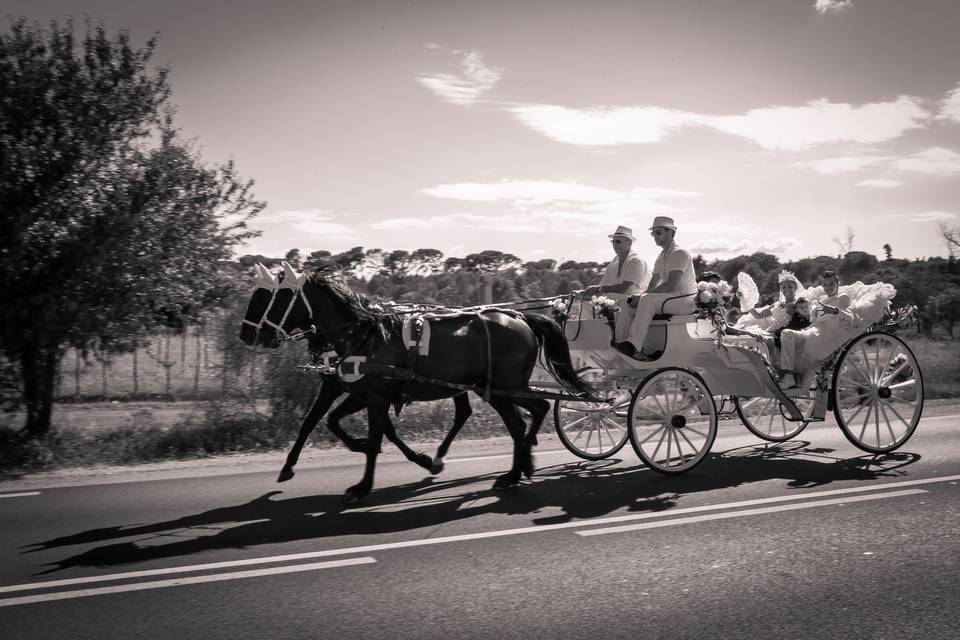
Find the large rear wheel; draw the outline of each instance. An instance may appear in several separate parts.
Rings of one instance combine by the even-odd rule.
[[[855,338],[842,351],[835,366],[831,389],[835,417],[841,429],[850,442],[862,450],[872,453],[884,453],[892,451],[903,445],[911,436],[919,423],[923,406],[923,380],[919,364],[909,347],[898,337],[881,331],[872,331]]]
[[[633,395],[628,416],[629,437],[636,453],[648,467],[663,474],[678,474],[688,471],[701,462],[709,452],[715,438],[717,429],[717,411],[708,388],[699,375],[689,370],[677,368],[664,368],[654,372],[639,385]]]

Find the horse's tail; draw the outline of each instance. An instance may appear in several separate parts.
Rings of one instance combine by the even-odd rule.
[[[547,371],[570,392],[576,395],[583,395],[592,399],[598,398],[595,389],[588,383],[579,377],[573,367],[567,342],[560,325],[552,319],[544,315],[536,313],[521,313],[522,317],[534,333],[543,352],[543,364]]]

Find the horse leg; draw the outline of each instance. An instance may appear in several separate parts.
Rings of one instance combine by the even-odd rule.
[[[422,467],[427,470],[432,472],[433,465],[433,461],[431,457],[421,452],[414,451],[400,439],[393,424],[387,414],[384,424],[384,434],[389,441],[398,447],[407,459]]]
[[[455,408],[455,413],[453,425],[441,444],[434,458],[431,473],[435,475],[443,471],[444,467],[443,459],[447,453],[452,442],[459,432],[462,427],[472,414],[472,410],[469,403],[468,393],[464,392],[453,397]]]
[[[332,404],[342,393],[336,386],[323,382],[316,398],[302,424],[297,438],[278,477],[277,482],[284,482],[291,479],[295,475],[293,468],[298,461],[299,456],[306,441],[316,425]]]
[[[532,449],[537,443],[537,434],[550,409],[550,404],[547,400],[540,398],[516,398],[517,404],[526,409],[531,414],[531,425],[524,441],[525,450],[521,459],[521,468],[524,474],[528,477],[532,476],[534,468]]]
[[[367,410],[369,427],[365,469],[362,479],[356,484],[347,489],[343,498],[343,503],[347,505],[354,504],[370,493],[372,488],[377,457],[380,451],[380,447],[385,427],[385,422],[389,420],[389,403],[381,396],[369,396],[367,403]]]
[[[346,399],[337,406],[328,418],[327,426],[329,430],[339,438],[350,451],[364,454],[367,450],[368,440],[365,438],[356,438],[346,433],[340,426],[339,422],[341,418],[355,413],[366,408],[366,402],[360,397],[350,394]]]
[[[525,454],[529,459],[529,446],[524,443],[525,424],[514,399],[502,396],[490,398],[489,402],[502,418],[513,440],[514,445],[513,462],[511,470],[507,473],[498,477],[493,486],[495,490],[511,488],[519,483],[525,464]]]

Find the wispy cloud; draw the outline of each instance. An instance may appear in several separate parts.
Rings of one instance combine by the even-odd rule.
[[[910,171],[936,175],[946,175],[960,172],[960,154],[948,149],[940,147],[934,147],[905,158],[898,159],[894,163],[895,168],[905,171]]]
[[[884,166],[889,164],[896,159],[890,156],[868,155],[860,155],[856,156],[847,156],[832,158],[828,158],[812,161],[800,162],[796,165],[809,168],[823,174],[832,174],[845,172],[858,171],[867,168],[879,166]]]
[[[506,107],[521,123],[551,139],[568,144],[590,146],[639,144],[660,142],[671,133],[694,122],[696,114],[654,107],[609,107],[597,106],[581,109],[542,104],[532,104]]]
[[[859,171],[865,169],[872,168],[923,173],[930,175],[948,175],[960,172],[960,154],[949,149],[938,147],[934,147],[903,157],[872,155],[848,156],[796,163],[800,166],[807,167],[824,174]],[[897,186],[871,184],[869,186]]]
[[[940,221],[953,220],[959,216],[955,213],[942,211],[926,211],[928,212],[909,214],[892,214],[888,216],[889,218],[902,219],[912,222],[923,222]]]
[[[853,6],[853,0],[816,0],[814,6],[815,10],[822,15],[830,13],[838,13],[847,9]]]
[[[960,83],[953,90],[947,93],[945,97],[941,102],[938,116],[942,119],[949,119],[954,121],[960,123]]]
[[[569,144],[589,146],[640,144],[661,142],[668,136],[690,127],[707,127],[750,140],[767,149],[799,150],[818,145],[840,142],[871,144],[894,139],[910,129],[922,128],[929,114],[916,98],[902,96],[893,101],[863,104],[859,106],[843,103],[834,103],[824,99],[812,101],[800,106],[779,106],[754,109],[742,114],[721,116],[651,107],[595,107],[576,109],[553,105],[516,105],[504,107],[526,126],[552,139]]]
[[[612,199],[620,195],[617,191],[575,183],[544,181],[501,181],[492,183],[460,183],[441,185],[421,190],[425,194],[437,197],[480,202],[497,202],[504,201],[538,203],[557,201],[598,202]]]
[[[304,236],[304,240],[355,239],[359,236],[354,228],[336,221],[339,215],[330,210],[314,209],[268,211],[257,216],[255,220],[255,225],[279,225],[294,229]]]
[[[490,90],[499,82],[503,69],[486,64],[481,53],[474,50],[451,52],[461,57],[456,65],[460,73],[423,74],[416,77],[417,81],[441,98],[450,103],[462,106],[468,106],[476,103],[482,95]],[[443,48],[435,44],[428,44],[427,49],[434,51],[443,51]]]
[[[749,254],[757,252],[762,252],[776,254],[788,251],[800,243],[797,239],[786,237],[770,241],[758,241],[746,239],[731,240],[726,235],[694,242],[685,248],[695,253],[711,255],[716,254]]]
[[[905,184],[901,181],[889,179],[867,179],[855,183],[855,186],[878,188],[893,188]]]

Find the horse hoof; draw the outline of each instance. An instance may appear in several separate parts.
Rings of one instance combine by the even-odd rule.
[[[342,499],[342,504],[347,505],[351,505],[356,503],[369,494],[370,490],[356,485],[349,488],[345,493]]]
[[[432,473],[434,473],[433,469],[434,467],[433,459],[429,456],[425,454],[418,454],[415,458],[415,463]]]
[[[439,460],[435,460],[430,470],[432,475],[436,475],[442,472],[445,466],[443,462]]]
[[[290,480],[294,477],[295,473],[292,469],[287,468],[283,468],[280,473],[277,479],[277,482],[280,483]]]

